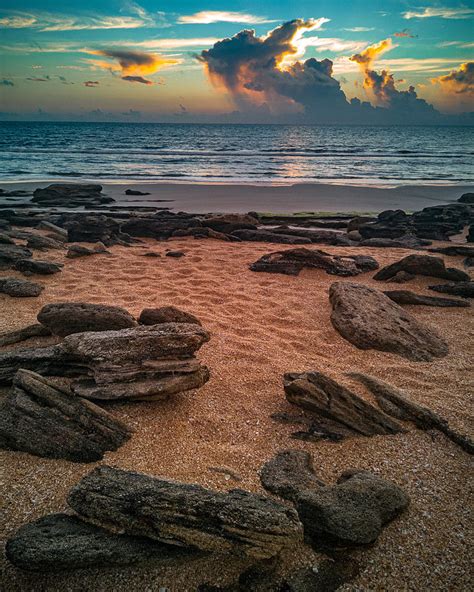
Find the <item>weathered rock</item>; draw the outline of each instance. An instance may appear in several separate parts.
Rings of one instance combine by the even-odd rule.
[[[15,245],[14,241],[13,240],[9,235],[4,233],[0,233],[0,244],[3,245]]]
[[[311,244],[311,239],[298,236],[294,236],[286,234],[280,234],[265,230],[236,230],[230,233],[243,241],[251,241],[275,243],[290,244]]]
[[[469,268],[470,268],[474,267],[474,256],[470,257],[466,257],[463,262],[464,267]]]
[[[203,554],[194,550],[158,543],[147,538],[115,534],[91,524],[84,522],[75,516],[64,514],[53,514],[41,518],[20,528],[7,542],[6,553],[8,560],[18,568],[26,571],[55,572],[97,567],[118,566],[148,562],[152,562],[154,568],[161,567],[172,567],[202,557]]]
[[[444,254],[450,256],[463,256],[474,257],[474,247],[458,245],[452,245],[454,246],[432,248],[428,249],[431,252]]]
[[[399,238],[409,233],[410,225],[410,216],[406,214],[403,210],[386,210],[378,215],[376,222],[368,222],[359,224],[358,229],[364,239],[376,238],[391,239]]]
[[[474,281],[466,281],[455,283],[445,284],[428,286],[429,289],[439,292],[443,293],[447,293],[456,296],[467,298],[474,298]]]
[[[138,319],[139,324],[148,325],[152,325],[171,322],[176,323],[193,323],[199,325],[203,324],[193,315],[185,311],[183,311],[173,306],[164,306],[159,308],[149,308],[142,310]]]
[[[464,300],[435,297],[420,295],[408,290],[395,290],[393,291],[384,291],[385,295],[398,304],[403,305],[422,305],[442,307],[468,307],[471,305]]]
[[[394,263],[383,268],[374,275],[374,280],[383,281],[389,279],[399,272],[404,271],[416,275],[420,275],[440,278],[453,281],[465,281],[470,278],[464,271],[453,268],[446,268],[445,264],[443,259],[426,255],[418,255],[412,254]]]
[[[104,215],[80,215],[68,219],[63,223],[68,232],[68,242],[87,242],[95,243],[100,242],[107,246],[111,246],[117,244],[128,245],[133,242],[130,236],[121,230],[121,222]]]
[[[383,526],[395,518],[409,506],[409,498],[400,487],[382,478],[368,472],[355,470],[343,473],[335,486],[303,491],[298,497],[297,504],[298,515],[304,526],[305,537],[316,549],[337,549],[373,543],[381,533]]]
[[[165,240],[169,238],[178,230],[188,230],[192,228],[197,228],[202,226],[201,221],[196,217],[190,214],[182,213],[175,213],[167,211],[163,211],[150,216],[132,217],[122,223],[121,227],[122,231],[133,237],[141,237],[154,238],[157,240]]]
[[[8,278],[0,278],[0,293],[4,293],[12,297],[38,297],[44,288],[44,287],[36,283],[16,278],[6,277]]]
[[[143,192],[138,190],[128,189],[125,192],[126,195],[139,196],[151,195],[150,194],[150,192]]]
[[[69,390],[57,387],[38,374],[27,370],[19,370],[15,376],[11,391],[0,407],[0,448],[28,452],[37,456],[53,458],[61,458],[75,462],[92,462],[102,459],[105,451],[118,449],[130,436],[130,431],[127,427],[101,408],[72,394]]]
[[[44,251],[51,249],[64,249],[64,244],[57,240],[40,235],[34,235],[32,234],[27,242],[27,247],[30,249],[34,249]]]
[[[21,342],[33,337],[37,337],[50,336],[51,334],[50,330],[40,324],[33,324],[23,328],[19,330],[8,332],[0,335],[0,346],[4,346]]]
[[[215,231],[225,234],[229,234],[237,230],[256,230],[259,222],[256,218],[247,214],[225,214],[202,219],[202,224],[204,227],[208,227]]]
[[[378,268],[378,264],[372,257],[366,256],[334,256],[319,250],[313,250],[303,247],[284,251],[279,251],[265,255],[248,267],[253,271],[275,273],[281,273],[289,275],[297,275],[304,267],[324,269],[328,274],[344,276],[350,276],[357,275],[365,271]]]
[[[470,454],[474,454],[474,442],[466,435],[460,433],[450,427],[447,421],[432,411],[412,401],[408,395],[403,391],[377,378],[361,373],[349,373],[348,375],[365,385],[375,397],[381,408],[387,413],[400,419],[413,422],[420,429],[425,430],[436,429],[442,432],[450,439]]]
[[[69,246],[66,255],[67,258],[77,258],[99,254],[111,254],[100,241],[95,248],[90,249],[81,245],[73,244]]]
[[[68,235],[67,230],[47,220],[42,220],[38,225],[38,229],[46,230],[56,235],[62,239],[67,239]]]
[[[414,274],[409,273],[405,271],[399,271],[393,276],[387,280],[385,281],[392,283],[405,283],[412,280],[416,277]]]
[[[57,303],[45,305],[40,311],[37,316],[38,321],[49,329],[55,335],[63,337],[70,334],[88,331],[104,331],[117,330],[132,327],[137,324],[136,320],[123,307],[85,303],[68,302],[64,303]]]
[[[474,209],[472,205],[461,203],[452,203],[452,204],[432,206],[425,208],[421,211],[413,214],[411,221],[412,226],[418,237],[439,240],[448,240],[450,236],[461,233],[464,227],[474,221]]]
[[[470,243],[473,243],[474,241],[474,224],[471,224],[469,228],[468,233],[466,237],[466,241]]]
[[[304,229],[300,228],[294,229],[287,226],[272,229],[270,232],[281,235],[308,238],[312,243],[331,245],[342,245],[344,246],[349,244],[347,235],[340,232],[326,230]]]
[[[360,566],[355,560],[349,557],[330,559],[326,559],[313,567],[309,567],[299,569],[287,576],[277,592],[336,592],[341,586],[355,578],[360,573]]]
[[[183,251],[177,250],[170,250],[172,251],[167,251],[165,254],[165,256],[175,258],[180,258],[186,255],[185,254]]]
[[[342,437],[358,435],[369,436],[384,434],[393,434],[405,431],[400,424],[350,391],[327,376],[319,372],[308,372],[304,373],[288,373],[284,375],[284,386],[286,398],[289,402],[310,412],[324,428]]]
[[[268,491],[288,500],[294,501],[299,493],[307,489],[317,488],[325,485],[325,483],[317,478],[314,472],[311,456],[307,452],[293,449],[280,451],[271,459],[264,464],[260,471],[260,480],[264,488]]]
[[[47,206],[76,207],[83,205],[97,205],[116,201],[101,194],[102,189],[102,185],[84,184],[52,184],[45,188],[39,188],[34,191],[33,195],[32,202]]]
[[[46,261],[29,259],[19,259],[15,264],[15,269],[22,272],[27,274],[50,275],[57,273],[62,271],[63,264],[59,263],[55,263]]]
[[[268,498],[240,490],[233,490],[225,493],[210,491],[200,486],[169,481],[140,474],[102,466],[94,470],[77,484],[68,495],[68,504],[82,516],[97,523],[113,526],[128,534],[141,535],[170,544],[195,547],[207,551],[216,551],[261,559],[275,556],[285,547],[299,543],[302,538],[302,530],[295,511]]]
[[[27,248],[12,244],[0,244],[0,269],[6,269],[10,268],[14,266],[16,262],[27,258],[32,257],[32,252]]]
[[[466,193],[462,195],[457,201],[461,203],[474,204],[474,193]]]
[[[348,233],[352,231],[358,231],[360,225],[368,223],[371,222],[376,222],[377,218],[376,217],[368,216],[356,216],[349,221],[347,227],[347,231]]]
[[[416,249],[424,246],[428,246],[432,244],[431,241],[418,238],[414,235],[408,234],[406,235],[402,235],[397,238],[367,238],[360,241],[360,246],[384,248],[393,248]]]
[[[438,357],[444,357],[448,352],[448,345],[438,334],[395,303],[381,292],[360,284],[337,282],[330,287],[330,300],[333,310],[331,316],[332,324],[341,335],[351,343],[361,349],[375,349],[395,353],[415,361],[430,361]]]

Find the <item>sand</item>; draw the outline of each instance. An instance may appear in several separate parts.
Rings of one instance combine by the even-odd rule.
[[[456,201],[462,193],[474,191],[473,185],[446,185],[438,184],[390,186],[363,186],[316,183],[310,184],[276,185],[203,184],[157,183],[138,183],[134,181],[128,184],[120,183],[103,183],[104,193],[114,198],[118,205],[129,204],[147,206],[168,207],[174,211],[184,211],[196,213],[219,212],[246,212],[253,211],[279,213],[306,212],[340,212],[377,213],[383,210],[400,208],[409,211],[419,210],[425,207]],[[47,182],[12,183],[2,182],[2,187],[7,190],[20,189],[32,191],[37,188],[64,181],[54,179]],[[145,196],[126,196],[124,191],[129,188],[151,193]],[[13,206],[22,199],[0,198],[0,202]],[[81,184],[89,181],[80,179]],[[66,182],[78,182],[70,179]]]
[[[76,301],[122,305],[136,315],[144,308],[171,304],[197,315],[213,336],[197,355],[211,370],[211,380],[201,389],[179,395],[168,401],[113,404],[108,408],[136,430],[131,440],[116,452],[108,453],[102,463],[224,490],[235,487],[261,492],[257,469],[278,450],[293,447],[311,452],[318,476],[331,483],[348,467],[366,468],[401,485],[412,499],[409,510],[385,529],[374,547],[355,553],[363,565],[362,574],[342,591],[466,591],[470,586],[468,455],[440,433],[415,430],[391,437],[351,438],[339,443],[309,443],[289,438],[298,427],[276,423],[269,415],[281,412],[298,412],[285,400],[281,375],[289,371],[321,370],[353,387],[370,401],[367,391],[344,377],[347,371],[367,372],[406,390],[413,400],[439,413],[461,432],[472,434],[472,420],[474,317],[470,308],[407,307],[415,316],[439,331],[449,343],[450,355],[430,363],[415,363],[389,353],[357,350],[334,330],[330,322],[329,285],[337,279],[320,270],[304,270],[298,277],[250,272],[247,264],[280,246],[185,238],[162,243],[144,240],[142,246],[111,248],[112,254],[69,260],[56,250],[40,257],[65,262],[64,272],[38,280],[46,286],[40,298],[13,299],[1,294],[1,330],[13,330],[35,321],[36,312],[47,302]],[[6,591],[158,591],[163,587],[175,592],[193,591],[203,579],[215,584],[230,581],[246,564],[226,557],[202,560],[181,568],[164,570],[141,566],[48,575],[26,574],[6,564],[2,582]],[[5,469],[4,516],[7,537],[18,527],[45,514],[64,510],[67,491],[96,465],[37,458],[24,453],[1,452]],[[397,261],[411,250],[360,248],[355,253],[372,255],[383,265]],[[316,556],[306,549],[295,549],[283,556],[282,567],[313,562]],[[166,248],[181,249],[187,254],[182,259],[142,257],[149,248],[163,255]],[[423,293],[426,286],[440,281],[419,277],[405,286]],[[395,285],[372,281],[371,273],[348,279],[384,289]],[[237,481],[212,467],[226,467],[241,478]],[[461,257],[444,257],[449,265],[461,267]],[[349,249],[324,246],[329,253],[347,254]]]

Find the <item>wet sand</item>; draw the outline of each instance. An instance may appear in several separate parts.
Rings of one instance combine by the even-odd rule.
[[[203,388],[173,397],[170,401],[111,404],[107,408],[135,429],[132,439],[116,452],[107,453],[103,463],[81,464],[35,457],[25,453],[1,452],[6,481],[3,498],[6,536],[28,521],[65,509],[65,498],[70,488],[97,464],[106,464],[225,490],[236,487],[262,492],[258,476],[259,467],[280,449],[297,448],[311,452],[318,476],[331,484],[348,467],[368,469],[399,484],[412,496],[409,510],[388,526],[373,547],[354,552],[364,568],[356,580],[340,589],[346,592],[419,590],[442,591],[466,591],[472,583],[470,575],[468,455],[437,431],[423,432],[412,428],[408,433],[390,436],[351,438],[339,443],[309,443],[289,438],[298,427],[276,423],[270,414],[298,411],[285,400],[281,375],[289,371],[320,370],[353,387],[360,395],[372,400],[364,389],[343,376],[348,371],[366,372],[407,390],[411,398],[445,417],[455,429],[473,435],[472,421],[474,317],[472,308],[406,307],[418,318],[437,330],[449,342],[450,354],[431,363],[415,363],[390,353],[358,350],[338,334],[330,323],[329,286],[338,279],[320,270],[305,270],[297,277],[251,272],[247,266],[262,255],[286,246],[251,243],[235,243],[187,238],[158,243],[149,239],[134,247],[111,247],[112,256],[101,255],[70,260],[60,250],[34,256],[66,263],[62,272],[53,276],[33,278],[46,286],[39,298],[15,299],[0,294],[1,331],[14,330],[35,321],[36,314],[46,302],[77,301],[121,305],[137,316],[143,308],[173,304],[196,315],[211,333],[211,339],[197,355],[211,370],[211,379]],[[140,566],[44,575],[23,573],[6,563],[2,584],[7,591],[157,591],[163,586],[174,592],[192,592],[203,580],[214,584],[230,582],[245,567],[245,563],[222,557],[201,560],[179,568],[163,570]],[[413,252],[400,249],[322,247],[330,253],[372,254],[382,266]],[[306,548],[290,550],[282,559],[281,568],[314,562],[315,555]],[[425,287],[442,281],[419,277],[402,288],[435,295]],[[168,248],[185,250],[186,256],[180,259],[142,257],[149,249],[163,254]],[[372,272],[348,279],[382,289],[395,285],[372,281]],[[242,478],[236,482],[210,467],[227,467]],[[461,257],[444,257],[448,265],[462,268]],[[1,276],[23,276],[7,270]]]

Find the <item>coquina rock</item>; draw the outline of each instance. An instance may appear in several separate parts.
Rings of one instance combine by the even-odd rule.
[[[435,285],[430,285],[429,289],[435,291],[465,298],[474,298],[474,281],[467,281],[463,282]]]
[[[32,251],[24,247],[13,244],[0,244],[0,269],[8,269],[13,267],[17,261],[26,259],[32,257]]]
[[[90,206],[114,202],[113,198],[107,197],[101,194],[102,186],[94,184],[52,184],[44,188],[39,188],[34,191],[33,195],[32,202],[47,206],[76,207],[84,205]]]
[[[268,498],[240,490],[233,490],[225,493],[212,491],[199,486],[160,479],[137,473],[102,466],[94,470],[77,484],[68,495],[68,504],[81,516],[96,523],[121,529],[126,534],[141,535],[170,544],[193,547],[204,550],[262,559],[274,556],[286,547],[302,542],[302,527],[294,510]]]
[[[418,255],[414,254],[406,257],[397,262],[383,268],[375,274],[374,279],[379,281],[388,280],[399,272],[404,271],[414,275],[420,275],[436,277],[452,281],[465,281],[469,280],[468,274],[461,270],[453,268],[446,268],[443,259],[426,255]]]
[[[435,331],[421,322],[381,292],[360,284],[340,282],[335,282],[330,288],[330,300],[333,310],[331,316],[332,324],[341,335],[351,343],[361,349],[374,349],[394,353],[415,361],[430,361],[435,358],[447,356],[448,350],[448,344]]]
[[[12,297],[35,297],[39,296],[44,288],[42,285],[17,278],[8,277],[6,278],[0,278],[0,293],[4,293]]]
[[[406,304],[411,305],[421,305],[443,307],[469,307],[470,303],[464,300],[437,297],[421,295],[407,290],[394,290],[392,291],[384,291],[385,295],[398,304],[402,305]]]
[[[25,274],[51,275],[62,271],[63,264],[46,261],[30,259],[19,259],[15,264],[15,269]]]
[[[69,390],[54,385],[41,376],[27,370],[19,370],[15,376],[10,394],[0,404],[0,447],[12,450],[24,451],[39,456],[53,458],[61,458],[76,462],[93,462],[101,459],[106,451],[118,449],[130,436],[130,429],[97,405],[73,395]]]
[[[190,313],[179,309],[173,306],[165,306],[157,308],[145,308],[140,314],[138,321],[140,324],[149,325],[171,322],[193,323],[195,324],[202,325],[198,318]]]

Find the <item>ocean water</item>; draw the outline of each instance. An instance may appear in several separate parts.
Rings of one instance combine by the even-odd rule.
[[[145,124],[99,123],[0,122],[0,179],[7,181],[100,180],[104,182],[225,182],[230,183],[277,184],[317,182],[390,185],[438,183],[449,184],[474,182],[474,128],[432,126],[406,127],[251,125]]]

